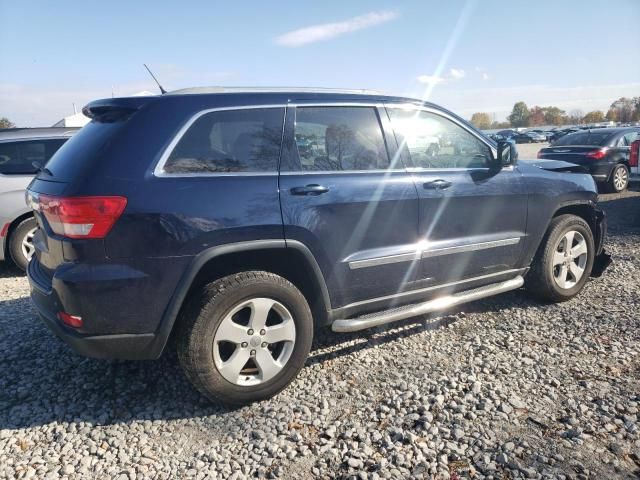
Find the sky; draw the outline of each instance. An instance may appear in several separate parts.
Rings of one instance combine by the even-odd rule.
[[[503,120],[517,100],[530,105],[556,105],[568,111],[606,109],[619,96],[640,96],[640,0],[513,0],[333,1],[311,2],[289,1],[269,2],[163,1],[30,1],[0,0],[0,117],[7,117],[19,126],[49,126],[93,99],[158,90],[142,64],[147,63],[167,90],[196,86],[302,86],[363,88],[427,99],[467,117],[480,110]]]

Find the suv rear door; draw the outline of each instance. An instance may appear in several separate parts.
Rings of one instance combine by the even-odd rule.
[[[420,215],[421,269],[419,274],[425,288],[447,285],[455,289],[467,289],[473,280],[474,284],[490,283],[499,279],[504,274],[514,276],[513,270],[519,261],[526,229],[527,199],[517,167],[505,167],[498,171],[489,167],[493,149],[487,142],[452,115],[432,108],[402,105],[386,105],[404,159],[413,175],[420,200]]]
[[[418,196],[411,177],[396,154],[397,147],[388,127],[388,119],[383,107],[373,104],[314,104],[307,101],[290,105],[287,112],[280,178],[280,195],[286,240],[299,240],[312,251],[324,275],[330,293],[333,308],[362,303],[369,299],[394,295],[411,288],[417,264],[413,262],[418,234]]]

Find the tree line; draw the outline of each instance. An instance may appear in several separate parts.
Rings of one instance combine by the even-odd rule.
[[[494,129],[516,127],[532,127],[546,125],[559,126],[563,125],[588,124],[609,121],[626,123],[640,121],[640,97],[622,97],[613,102],[606,113],[599,110],[590,111],[585,114],[582,110],[576,109],[569,112],[553,106],[542,107],[538,106],[529,107],[522,101],[515,103],[511,113],[504,122],[495,121],[489,113],[483,112],[477,112],[473,114],[470,121],[477,127],[481,129]]]

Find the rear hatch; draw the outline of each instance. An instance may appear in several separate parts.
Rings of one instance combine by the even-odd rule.
[[[82,194],[82,186],[87,177],[99,174],[99,163],[105,160],[105,153],[118,138],[130,116],[150,98],[148,97],[111,99],[92,102],[82,111],[93,120],[84,127],[58,150],[37,175],[28,187],[26,195],[28,204],[33,210],[39,229],[34,238],[37,262],[33,269],[37,281],[49,283],[55,269],[65,262],[104,258],[104,239],[90,233],[84,238],[75,238],[72,230],[70,236],[54,215],[45,215],[43,205],[55,205],[57,199],[77,199],[79,195],[86,198],[86,192]],[[76,214],[86,207],[72,204]],[[96,192],[103,196],[105,192]]]

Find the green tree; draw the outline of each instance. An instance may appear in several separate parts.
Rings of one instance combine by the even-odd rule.
[[[570,112],[566,119],[565,123],[572,124],[577,124],[581,123],[583,116],[584,118],[584,112],[579,109],[575,109]]]
[[[624,123],[634,121],[640,119],[640,106],[639,108],[640,97],[629,98],[625,97],[622,97],[611,104],[608,114],[611,117],[615,116],[615,121],[623,122]]]
[[[605,120],[605,115],[603,112],[598,110],[599,111],[592,111],[587,113],[582,119],[582,123],[595,123],[604,122]]]
[[[567,112],[557,107],[549,106],[542,108],[544,115],[544,123],[547,125],[561,125]]]
[[[5,117],[1,117],[0,120],[0,128],[14,128],[15,126],[15,124]]]
[[[544,112],[542,108],[538,106],[535,106],[530,109],[529,113],[528,122],[527,121],[528,126],[540,126],[545,124]]]
[[[513,127],[523,127],[528,125],[529,114],[529,110],[527,106],[524,102],[517,102],[514,106],[511,114],[507,117]]]
[[[480,129],[486,129],[490,128],[492,123],[491,118],[489,114],[484,112],[477,112],[472,115],[470,122],[475,126]]]

